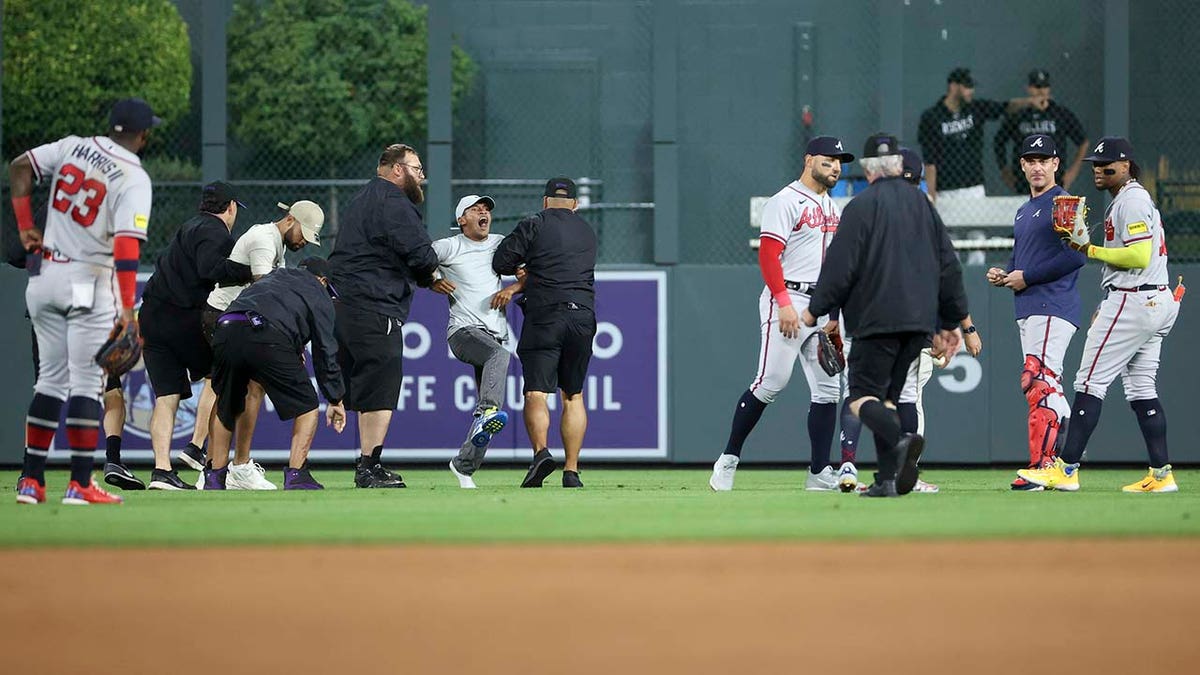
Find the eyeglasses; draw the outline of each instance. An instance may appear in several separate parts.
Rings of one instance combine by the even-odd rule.
[[[414,165],[401,162],[394,163],[394,165],[406,166],[414,170],[419,176],[424,177],[425,175],[425,171],[423,165]]]

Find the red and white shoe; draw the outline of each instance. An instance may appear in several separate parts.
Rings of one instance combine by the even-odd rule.
[[[45,502],[45,487],[32,477],[22,477],[19,481],[17,487],[17,494],[16,501],[20,504],[39,504]]]
[[[99,487],[94,480],[89,479],[89,485],[85,487],[80,485],[77,481],[71,480],[62,500],[62,504],[69,505],[114,504],[123,504],[123,498],[112,494]]]
[[[913,492],[916,493],[933,494],[938,493],[940,489],[937,485],[926,482],[922,480],[918,479],[914,487]]]

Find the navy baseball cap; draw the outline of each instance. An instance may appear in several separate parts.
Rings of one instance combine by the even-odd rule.
[[[1048,71],[1039,68],[1031,71],[1028,76],[1028,85],[1035,87],[1050,87],[1050,76]]]
[[[577,189],[574,181],[566,177],[556,177],[550,179],[546,185],[544,194],[546,197],[574,199],[577,198]]]
[[[895,155],[899,154],[900,150],[900,145],[898,139],[894,136],[881,131],[868,138],[864,146],[863,158],[871,158]]]
[[[214,202],[220,204],[227,203],[231,201],[236,202],[240,208],[246,208],[245,204],[241,202],[233,186],[227,182],[221,181],[215,181],[204,186],[203,191],[206,198],[211,196]]]
[[[959,67],[952,70],[947,77],[947,83],[956,83],[971,88],[975,88],[975,81],[969,68],[963,67]]]
[[[137,132],[157,126],[163,122],[159,117],[155,116],[149,104],[141,98],[128,98],[116,102],[111,109],[109,120],[110,128],[118,132]]]
[[[1028,157],[1058,157],[1059,155],[1055,141],[1051,136],[1044,134],[1031,134],[1023,139],[1019,156],[1023,158]]]
[[[853,162],[855,158],[854,155],[845,151],[841,140],[835,137],[829,136],[818,136],[811,139],[807,145],[805,152],[808,155],[820,155],[838,159],[844,163]]]
[[[919,184],[921,180],[923,172],[923,159],[919,152],[914,149],[904,147],[900,147],[900,154],[902,158],[903,170],[902,175],[904,179],[914,184]]]
[[[1140,169],[1133,157],[1134,153],[1132,145],[1126,138],[1117,136],[1106,136],[1101,139],[1092,151],[1084,160],[1102,165],[1117,161],[1130,161],[1130,175],[1135,179],[1140,176]]]

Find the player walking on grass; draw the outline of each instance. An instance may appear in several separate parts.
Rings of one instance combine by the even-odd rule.
[[[821,329],[800,326],[799,310],[806,308],[818,282],[826,252],[840,223],[840,212],[828,191],[838,182],[843,164],[855,160],[836,137],[822,136],[813,138],[806,148],[802,175],[775,194],[763,208],[760,237],[759,266],[766,285],[760,296],[760,351],[756,376],[736,405],[727,446],[714,465],[709,484],[714,491],[731,491],[745,440],[756,425],[765,409],[787,385],[799,358],[811,394],[807,425],[812,455],[805,490],[832,491],[837,489],[836,473],[830,463],[830,450],[837,423],[837,406],[841,398],[840,375],[828,375],[817,363],[816,340],[809,340],[819,329],[836,336],[839,327],[836,317],[824,317]]]
[[[1174,492],[1178,490],[1168,458],[1165,412],[1157,394],[1156,381],[1162,344],[1177,319],[1183,288],[1180,284],[1174,295],[1170,292],[1167,267],[1168,253],[1160,214],[1145,188],[1137,180],[1140,170],[1134,160],[1132,144],[1123,137],[1104,137],[1085,160],[1092,162],[1094,185],[1114,197],[1105,214],[1103,247],[1091,244],[1084,213],[1072,223],[1055,222],[1061,235],[1088,257],[1103,261],[1102,284],[1106,293],[1091,324],[1075,382],[1075,396],[1067,437],[1059,457],[1047,468],[1018,470],[1018,477],[1037,485],[1067,491],[1079,490],[1079,464],[1099,417],[1105,393],[1118,374],[1122,377],[1125,393],[1145,439],[1150,465],[1146,478],[1123,487],[1123,492],[1142,493]]]
[[[1038,469],[1053,463],[1071,410],[1060,385],[1065,354],[1080,321],[1080,300],[1076,286],[1079,270],[1086,263],[1086,257],[1063,242],[1055,232],[1052,220],[1055,198],[1068,192],[1055,184],[1055,174],[1060,164],[1059,150],[1052,136],[1034,133],[1021,141],[1020,166],[1030,190],[1030,198],[1016,213],[1013,226],[1014,248],[1007,269],[989,268],[986,279],[994,286],[1013,291],[1017,326],[1024,356],[1020,382],[1028,404],[1028,469]],[[1044,488],[1019,477],[1011,483],[1011,490],[1038,491]]]
[[[430,289],[448,296],[450,305],[448,343],[455,358],[474,367],[477,403],[466,439],[449,467],[462,488],[472,489],[476,487],[472,477],[483,461],[492,437],[507,425],[508,413],[502,410],[510,354],[504,345],[510,340],[505,310],[515,293],[524,287],[523,279],[505,288],[492,267],[492,260],[503,236],[489,233],[494,200],[490,196],[468,195],[458,201],[455,214],[462,234],[434,241],[432,245],[438,257],[440,277]]]
[[[115,103],[110,113],[110,134],[106,137],[68,137],[31,149],[10,163],[11,198],[22,243],[27,251],[41,255],[29,257],[26,298],[39,349],[38,377],[27,417],[24,464],[17,488],[17,503],[37,504],[45,501],[45,464],[64,404],[67,408],[67,436],[71,454],[71,477],[61,502],[74,505],[121,503],[122,499],[103,490],[92,478],[93,454],[97,448],[105,374],[94,358],[114,324],[137,326],[133,312],[140,245],[146,236],[152,201],[151,181],[137,158],[152,128],[161,122],[142,99],[126,99]],[[30,199],[34,178],[53,180],[45,236],[34,225]]]

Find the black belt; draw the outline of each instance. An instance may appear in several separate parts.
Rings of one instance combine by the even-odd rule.
[[[790,290],[796,291],[801,293],[808,294],[816,290],[816,282],[811,282],[785,281],[785,287]]]
[[[1133,292],[1156,291],[1163,291],[1168,290],[1168,285],[1145,284],[1134,288],[1122,288],[1109,285],[1104,288],[1108,291]]]

